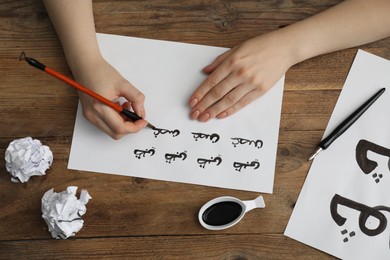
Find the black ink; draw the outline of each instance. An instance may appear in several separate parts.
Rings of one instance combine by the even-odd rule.
[[[378,163],[367,158],[367,151],[371,151],[378,154],[386,156],[390,158],[390,149],[380,146],[376,144],[363,139],[361,140],[360,140],[356,147],[356,160],[358,164],[362,171],[366,174],[368,174],[374,170],[378,165]],[[390,169],[390,161],[389,159],[388,165],[389,171]]]
[[[76,219],[68,220],[58,220],[59,223],[65,222],[69,222],[70,223],[74,221],[78,221],[83,219],[81,218],[74,218]]]
[[[357,162],[362,171],[366,174],[368,174],[372,173],[375,169],[378,165],[378,163],[367,158],[367,152],[370,151],[389,157],[390,157],[390,149],[385,148],[376,144],[363,139],[358,142],[358,143],[356,147],[356,154],[355,152],[356,160]],[[383,175],[381,174],[373,173],[372,177],[375,182],[375,183],[379,183],[383,177]],[[390,171],[390,159],[388,162],[388,168]]]
[[[211,159],[199,158],[197,160],[198,163],[201,168],[205,168],[205,165],[208,164],[215,164],[217,166],[222,162],[222,158],[219,156],[218,156],[214,158],[212,156]]]
[[[211,134],[198,133],[192,132],[190,133],[193,134],[193,139],[194,137],[195,141],[198,141],[198,139],[209,139],[213,142],[211,143],[215,143],[219,141],[220,137],[219,135],[215,133]]]
[[[159,128],[155,128],[154,130],[154,134],[157,139],[158,134],[159,135],[170,134],[174,137],[178,136],[180,133],[180,131],[178,129],[172,130],[163,129]]]
[[[241,170],[244,168],[245,169],[249,167],[253,167],[253,170],[258,169],[260,167],[260,163],[256,160],[255,161],[243,163],[239,162],[234,162],[233,164],[233,168],[234,166],[235,170],[241,172]]]
[[[342,226],[346,222],[346,218],[341,216],[337,211],[338,205],[342,205],[360,212],[359,219],[359,227],[363,233],[369,236],[374,236],[378,235],[383,232],[386,228],[387,224],[387,220],[384,214],[379,211],[384,210],[390,212],[390,208],[385,206],[369,207],[365,205],[351,200],[343,197],[337,194],[335,194],[331,201],[330,207],[331,215],[333,219],[337,225]],[[366,227],[366,220],[371,217],[376,218],[379,222],[378,227],[374,229],[370,229]]]
[[[154,147],[151,149],[142,150],[136,149],[134,151],[135,156],[137,159],[141,159],[141,157],[145,157],[148,153],[150,157],[154,155],[155,153],[155,149]]]
[[[263,141],[259,139],[257,140],[250,140],[242,138],[232,138],[230,139],[234,141],[232,143],[234,146],[235,147],[240,144],[240,145],[249,144],[247,145],[252,145],[252,144],[257,148],[259,149],[263,147]]]
[[[184,161],[187,157],[187,151],[185,151],[180,153],[178,152],[175,154],[166,153],[165,156],[166,162],[168,163],[172,163],[170,162],[177,160],[175,159],[180,159]]]
[[[238,218],[241,214],[243,210],[241,205],[235,202],[231,201],[223,201],[225,202],[220,202],[210,206],[210,207],[206,209],[202,215],[202,218],[205,223],[209,225],[215,226],[219,226],[228,224],[232,222]]]
[[[55,238],[58,239],[66,239],[66,234],[64,233],[60,233],[62,234],[57,234],[59,235]]]
[[[349,238],[351,238],[355,236],[356,235],[354,231],[352,231],[348,233],[349,232],[345,229],[341,231],[341,233],[344,237],[343,242],[348,242],[349,240]]]
[[[383,178],[383,175],[381,174],[374,173],[372,176],[373,179],[374,177],[374,181],[377,183],[379,183],[382,178]]]

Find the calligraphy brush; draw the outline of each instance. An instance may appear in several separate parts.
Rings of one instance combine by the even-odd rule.
[[[77,89],[96,99],[106,105],[110,107],[118,112],[134,121],[141,120],[139,119],[143,119],[135,113],[124,108],[120,105],[113,102],[100,95],[85,87],[81,85],[75,81],[56,71],[48,67],[36,60],[32,58],[26,56],[24,52],[22,52],[18,60],[25,60],[29,64],[34,67],[39,69],[51,75],[60,80]],[[148,127],[154,130],[156,127],[148,122],[147,127]]]

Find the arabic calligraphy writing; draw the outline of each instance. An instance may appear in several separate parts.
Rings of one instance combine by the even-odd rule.
[[[232,165],[234,170],[240,172],[244,170],[255,170],[260,168],[260,163],[258,159],[250,160],[247,161],[243,158],[241,162],[236,156],[235,159],[230,160],[230,162],[223,162],[227,165]],[[178,148],[182,151],[161,153],[160,154],[164,155],[165,161],[167,164],[171,164],[175,161],[191,161],[194,159],[188,159],[188,154],[186,149]],[[196,161],[201,168],[206,168],[212,165],[215,166],[219,166],[222,162],[222,158],[220,155],[213,157],[209,158],[199,155],[195,157]],[[194,141],[198,142],[200,140],[206,140],[212,143],[222,142],[220,134],[215,133],[191,132]],[[236,147],[240,145],[248,147],[251,146],[259,149],[263,147],[263,141],[259,139],[255,140],[245,139],[246,138],[234,137],[236,138],[231,138],[233,146]],[[156,139],[160,135],[171,135],[173,138],[182,134],[180,130],[176,129],[172,130],[160,128],[156,128],[153,132]],[[138,149],[134,150],[135,157],[139,159],[147,157],[147,156],[151,157],[156,154],[156,149],[154,147],[151,149]],[[154,156],[157,159],[162,157],[159,156]],[[229,138],[228,141],[225,145],[229,145]]]
[[[211,157],[210,159],[203,158],[199,158],[198,157],[197,162],[201,168],[205,168],[206,164],[211,164],[209,165],[213,164],[217,166],[221,164],[222,160],[222,159],[219,154],[219,156],[215,157]]]
[[[233,163],[233,167],[234,167],[236,171],[241,172],[242,169],[251,168],[252,166],[253,170],[254,170],[259,168],[260,166],[260,162],[259,164],[258,160],[255,160],[253,161],[249,163],[250,162],[243,163],[239,162],[235,162]]]
[[[242,145],[246,144],[251,145],[253,144],[255,147],[259,149],[263,147],[263,141],[259,139],[255,140],[250,140],[242,138],[232,138],[230,139],[234,141],[231,143],[235,146],[233,147],[237,147],[238,144]]]
[[[186,160],[187,156],[187,151],[183,151],[185,152],[179,152],[181,153],[177,152],[176,154],[167,153],[165,154],[165,158],[167,163],[171,163],[171,162],[176,160],[177,159]]]
[[[209,139],[213,142],[211,143],[215,143],[219,141],[220,137],[219,135],[215,133],[211,134],[207,134],[201,133],[191,132],[191,135],[192,133],[194,139],[196,140],[194,141],[198,141],[198,139]]]
[[[135,149],[134,152],[135,156],[137,159],[141,159],[141,157],[145,157],[147,153],[150,157],[153,156],[155,153],[155,148],[153,147],[150,149],[143,150],[137,149]]]
[[[386,156],[390,158],[390,149],[381,146],[366,140],[362,139],[358,143],[356,147],[356,160],[360,168],[365,174],[369,174],[373,172],[378,165],[378,163],[374,161],[367,158],[367,155],[368,151],[371,151],[378,154]],[[379,174],[374,172],[372,176],[377,184],[378,184],[383,177],[383,174]],[[390,171],[390,162],[389,160],[388,167]]]
[[[161,135],[170,134],[174,137],[178,136],[180,133],[180,131],[178,129],[172,130],[163,129],[159,128],[155,128],[154,130],[154,134],[157,139],[157,136],[161,134]]]
[[[339,205],[341,205],[354,210],[360,212],[358,220],[359,227],[361,231],[365,234],[369,236],[375,236],[380,234],[386,229],[387,225],[387,220],[385,215],[380,211],[385,211],[390,212],[390,207],[380,205],[375,207],[370,207],[358,202],[349,199],[342,196],[338,194],[335,194],[332,199],[330,204],[330,208],[331,216],[338,226],[341,226],[345,224],[347,218],[340,215],[338,211]],[[372,223],[374,218],[378,224],[373,228],[367,226],[367,223]],[[344,242],[348,242],[348,239],[344,238]],[[341,234],[346,233],[344,229]],[[356,234],[351,232],[352,236]]]

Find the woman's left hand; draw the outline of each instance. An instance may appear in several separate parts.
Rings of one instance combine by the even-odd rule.
[[[216,58],[213,62],[202,70],[209,75],[194,92],[189,99],[189,104],[191,108],[190,118],[205,122],[215,117],[220,119],[228,117],[241,109],[268,91],[286,72],[292,64],[289,51],[289,43],[282,39],[280,32],[277,31],[253,38],[229,50]]]

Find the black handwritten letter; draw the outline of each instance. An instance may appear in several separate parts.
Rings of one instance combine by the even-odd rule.
[[[375,236],[383,232],[386,228],[387,224],[387,220],[384,214],[379,211],[382,210],[390,211],[390,208],[383,206],[374,207],[369,207],[365,205],[351,200],[343,197],[337,194],[335,194],[331,201],[330,207],[331,215],[333,219],[337,225],[342,226],[346,221],[348,219],[342,216],[338,213],[338,205],[342,205],[360,212],[359,219],[359,227],[363,233],[369,236]],[[367,228],[366,223],[368,218],[371,217],[376,218],[379,222],[377,228],[371,229]]]
[[[378,163],[367,158],[367,151],[371,151],[378,154],[386,156],[390,158],[390,149],[385,148],[376,144],[363,139],[361,140],[360,140],[356,147],[356,160],[358,164],[362,171],[366,174],[368,174],[374,170],[378,165]],[[388,165],[389,171],[390,169],[390,159]]]

